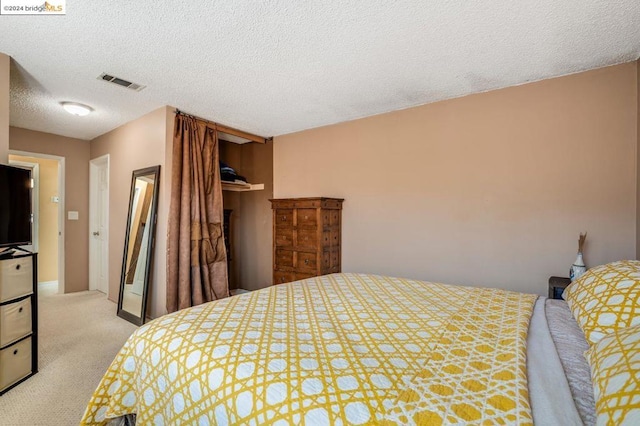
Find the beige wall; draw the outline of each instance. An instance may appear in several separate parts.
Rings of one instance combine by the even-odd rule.
[[[466,97],[277,137],[274,146],[274,196],[279,197],[328,196],[345,198],[343,214],[343,271],[376,273],[466,285],[493,286],[545,295],[549,275],[567,276],[576,252],[579,231],[588,231],[585,259],[589,266],[635,256],[636,214],[636,63],[631,63]]]
[[[38,282],[44,282],[54,281],[58,280],[58,210],[59,204],[52,201],[52,197],[60,195],[58,188],[58,161],[49,159],[30,157],[15,155],[10,155],[10,160],[23,162],[36,163],[39,165],[39,190],[38,205],[39,215],[38,220],[39,224],[38,235]]]
[[[10,57],[0,52],[0,164],[6,164],[8,160],[9,140],[9,119],[10,109],[9,105],[10,93]]]
[[[166,313],[166,235],[169,199],[167,190],[169,186],[166,162],[168,137],[171,133],[173,122],[169,107],[163,107],[124,125],[91,141],[91,159],[110,154],[109,214],[109,299],[117,301],[119,292],[126,225],[132,174],[134,170],[157,165],[161,165],[160,187],[153,273],[150,283],[149,309],[147,314],[153,318]]]
[[[40,183],[39,184],[39,254],[38,261],[39,281],[56,281],[58,276],[58,210],[59,204],[52,201],[52,197],[59,196],[58,185],[58,162],[54,160],[40,159],[36,159],[40,165],[39,170]]]
[[[10,127],[10,149],[30,153],[39,153],[64,157],[65,167],[65,186],[64,190],[65,216],[64,226],[65,238],[65,293],[88,290],[88,230],[89,196],[88,191],[90,146],[88,141],[39,132],[20,128]],[[78,211],[80,220],[66,220],[67,211]]]

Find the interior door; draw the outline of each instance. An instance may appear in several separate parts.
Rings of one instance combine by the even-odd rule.
[[[90,198],[91,208],[90,217],[91,226],[90,233],[90,274],[91,278],[90,289],[100,291],[108,295],[108,228],[109,188],[109,169],[108,158],[106,161],[101,158],[91,162],[91,193]]]

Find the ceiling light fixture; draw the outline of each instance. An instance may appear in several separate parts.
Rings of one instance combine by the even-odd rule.
[[[72,102],[61,102],[62,107],[71,114],[78,116],[85,116],[94,110],[92,108],[86,105],[80,103]]]

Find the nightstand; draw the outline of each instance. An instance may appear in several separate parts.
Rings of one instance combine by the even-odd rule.
[[[549,299],[562,299],[562,294],[564,290],[571,282],[569,278],[553,276],[549,277]]]

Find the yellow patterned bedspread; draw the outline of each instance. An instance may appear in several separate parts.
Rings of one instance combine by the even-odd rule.
[[[351,424],[467,424],[532,423],[527,389],[525,347],[529,321],[536,296],[498,290],[462,287],[362,274],[334,274],[260,290],[184,310],[154,320],[138,329],[120,350],[89,403],[81,424],[104,424],[111,418],[135,412],[137,425],[218,424],[338,425]]]

